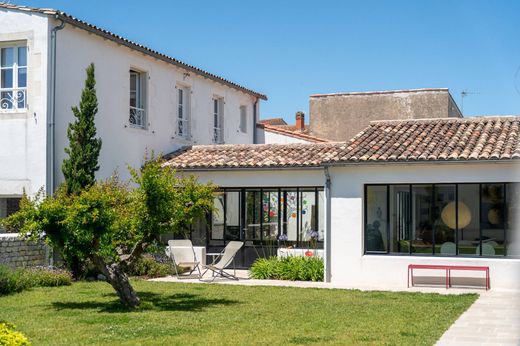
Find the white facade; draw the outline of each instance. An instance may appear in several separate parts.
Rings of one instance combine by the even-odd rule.
[[[24,188],[29,195],[33,195],[41,188],[48,189],[52,182],[50,175],[54,175],[54,187],[62,182],[61,163],[65,157],[64,148],[68,146],[67,125],[74,120],[71,107],[78,105],[86,76],[85,70],[90,63],[95,63],[99,111],[96,118],[97,131],[102,143],[97,178],[107,178],[117,169],[122,178],[128,178],[127,165],[138,167],[142,164],[145,153],[166,154],[187,145],[212,143],[214,127],[213,99],[218,99],[221,105],[219,112],[219,125],[222,129],[221,142],[234,144],[253,143],[256,120],[254,116],[258,117],[259,96],[214,78],[154,57],[77,26],[69,22],[56,32],[56,64],[55,99],[52,99],[53,64],[52,29],[60,25],[61,21],[44,14],[0,8],[0,48],[16,44],[28,47],[28,57],[27,108],[19,111],[6,109],[0,110],[0,198],[20,196]],[[142,92],[144,104],[145,119],[143,128],[132,127],[129,121],[130,70],[140,71],[143,76]],[[186,94],[183,107],[189,127],[189,136],[181,136],[178,132],[178,88],[183,88]],[[53,125],[51,114],[55,104],[55,117]],[[244,110],[247,118],[247,126],[243,126]],[[54,147],[50,138],[54,132]]]
[[[330,255],[330,281],[336,284],[363,287],[371,286],[377,288],[407,288],[407,264],[441,264],[490,266],[491,287],[499,289],[520,289],[520,258],[505,257],[501,258],[411,256],[367,255],[364,251],[364,188],[366,184],[463,183],[501,183],[520,182],[520,165],[511,163],[485,163],[463,163],[356,165],[329,168],[331,185],[330,194],[325,198],[330,198],[330,236],[324,240],[330,244],[330,250],[326,257]],[[236,170],[195,172],[201,182],[211,181],[222,187],[250,187],[325,186],[326,177],[324,169],[284,169],[280,170]],[[520,238],[520,225],[517,225],[515,233],[507,236]],[[430,276],[444,275],[444,273],[427,272]],[[479,273],[466,273],[466,276],[479,276]]]
[[[281,133],[275,132],[270,131],[263,128],[257,128],[258,136],[258,143],[267,144],[280,144],[303,143],[314,143],[314,141],[304,139],[300,137],[293,136]]]

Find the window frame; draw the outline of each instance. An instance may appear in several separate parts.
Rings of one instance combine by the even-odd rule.
[[[224,106],[224,98],[216,95],[214,95],[212,99],[212,127],[211,125],[212,132],[212,144],[224,144],[224,128],[223,124],[224,118],[223,120]]]
[[[129,115],[128,122],[130,127],[138,129],[146,130],[148,127],[147,104],[147,73],[138,69],[131,67],[129,70]],[[136,76],[135,90],[132,89],[132,76]],[[135,106],[131,106],[132,97],[132,93],[135,93]],[[132,122],[132,116],[134,119]]]
[[[176,103],[175,130],[175,134],[181,138],[188,140],[191,138],[191,102],[190,98],[191,94],[191,89],[189,86],[181,85],[175,85],[176,95]],[[182,116],[179,114],[182,113]]]
[[[0,42],[0,113],[20,113],[28,111],[28,102],[27,97],[28,93],[29,59],[29,47],[27,41],[11,41],[7,42]],[[13,48],[13,64],[9,66],[1,67],[1,49]],[[6,88],[1,87],[2,83],[2,70],[8,70],[12,68],[12,87]],[[25,87],[19,87],[19,69],[25,69],[26,75],[26,83]],[[26,65],[19,65],[19,48],[25,48],[26,52]],[[10,98],[2,98],[2,93],[11,92],[15,97],[11,96]],[[19,107],[19,102],[23,102],[23,108]],[[10,108],[6,108],[9,103],[13,106]],[[21,101],[18,93],[22,92]]]
[[[248,120],[247,122],[248,109],[247,105],[240,105],[239,108],[239,118],[240,116],[239,122],[240,120],[239,126],[240,132],[244,134],[247,134],[247,126]]]
[[[437,258],[441,257],[476,258],[491,258],[498,259],[503,258],[507,259],[516,258],[508,255],[508,231],[506,224],[508,219],[508,198],[507,193],[508,185],[520,184],[520,182],[466,182],[462,183],[446,182],[440,183],[372,183],[364,184],[363,189],[363,255],[370,255],[410,256],[417,257],[433,257]],[[479,199],[478,203],[479,207],[479,213],[475,216],[478,220],[480,254],[459,254],[459,228],[454,229],[456,250],[454,255],[445,255],[437,254],[434,249],[435,241],[432,245],[432,254],[427,254],[413,253],[411,245],[409,253],[404,253],[390,252],[391,233],[390,208],[390,186],[409,186],[410,207],[412,203],[412,186],[432,186],[433,191],[432,195],[435,196],[436,186],[454,185],[455,189],[455,203],[456,207],[455,212],[456,223],[458,226],[458,216],[459,186],[466,185],[478,185]],[[483,185],[501,185],[503,193],[501,201],[504,214],[502,228],[504,243],[504,250],[502,255],[482,256],[482,238],[483,234],[482,219],[482,189]],[[386,186],[386,236],[387,242],[386,251],[369,251],[367,242],[368,218],[368,188],[375,186]],[[409,220],[411,226],[413,221]]]

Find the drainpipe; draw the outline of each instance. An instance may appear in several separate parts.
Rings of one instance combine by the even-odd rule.
[[[47,178],[46,191],[47,195],[52,195],[55,188],[55,176],[54,172],[55,160],[55,122],[56,92],[56,70],[57,32],[63,29],[66,23],[57,16],[55,18],[61,22],[60,26],[53,27],[51,31],[50,53],[50,79],[48,101],[48,127],[47,136],[48,140],[47,159]]]
[[[257,110],[258,98],[256,98],[254,103],[253,106],[253,144],[257,144],[257,126],[256,128],[257,122]]]
[[[324,168],[325,182],[325,226],[324,249],[324,273],[325,271],[324,280],[326,282],[331,282],[331,179],[329,171],[329,167],[325,166]]]

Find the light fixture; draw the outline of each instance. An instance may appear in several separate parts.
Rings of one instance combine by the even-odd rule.
[[[441,219],[449,228],[454,229],[458,228],[461,229],[466,227],[470,224],[472,216],[470,210],[467,205],[460,201],[457,203],[453,201],[447,204],[443,209],[441,213]],[[458,210],[458,220],[456,214]],[[457,221],[459,222],[457,226]]]

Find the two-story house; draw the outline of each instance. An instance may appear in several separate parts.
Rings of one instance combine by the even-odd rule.
[[[137,167],[142,163],[145,152],[169,153],[183,146],[194,144],[228,143],[235,144],[255,142],[255,129],[259,114],[259,100],[266,100],[266,96],[206,71],[182,62],[57,10],[32,8],[4,3],[0,3],[0,210],[0,218],[16,209],[18,199],[24,189],[30,196],[42,188],[51,193],[62,180],[61,164],[65,156],[64,148],[68,145],[67,126],[74,119],[70,107],[78,104],[86,75],[85,70],[90,63],[95,63],[99,111],[96,118],[97,134],[103,141],[97,178],[107,178],[117,169],[122,178],[128,177],[126,165]]]

